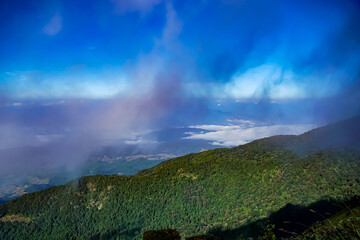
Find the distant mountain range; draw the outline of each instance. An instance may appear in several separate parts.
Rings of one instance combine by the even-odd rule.
[[[110,175],[98,175],[82,177],[72,181],[67,184],[28,194],[0,206],[0,239],[142,239],[144,231],[167,228],[176,229],[182,237],[211,234],[226,239],[274,239],[283,237],[301,239],[351,239],[360,232],[360,203],[356,196],[360,194],[360,117],[356,117],[313,130],[298,136],[276,136],[257,140],[247,144],[228,149],[216,149],[190,154],[165,161],[151,168],[143,170],[132,176]]]

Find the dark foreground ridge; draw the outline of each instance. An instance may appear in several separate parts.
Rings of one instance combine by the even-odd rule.
[[[352,199],[342,202],[334,200],[321,200],[306,206],[288,204],[268,217],[245,225],[239,228],[228,230],[214,229],[209,232],[224,239],[238,239],[235,237],[241,235],[246,239],[251,238],[255,239],[260,238],[260,239],[272,236],[276,239],[287,239],[292,238],[301,239],[309,237],[312,239],[353,239],[360,238],[357,231],[360,231],[360,197],[355,195]],[[354,221],[352,228],[348,229],[346,233],[338,234],[346,228],[340,224],[349,222],[349,219]],[[329,234],[328,238],[323,237]],[[345,238],[348,234],[349,238]],[[325,227],[319,227],[325,225]]]
[[[172,159],[132,176],[98,175],[79,178],[65,185],[25,195],[0,206],[0,239],[141,239],[146,231],[160,229],[176,229],[181,237],[203,236],[211,234],[226,239],[241,239],[263,237],[270,239],[285,237],[291,238],[295,234],[302,236],[313,236],[311,231],[320,232],[325,236],[341,232],[345,236],[357,233],[357,207],[352,208],[349,215],[335,205],[339,203],[346,203],[355,196],[360,195],[360,183],[359,117],[351,119],[313,130],[299,136],[279,136],[262,139],[230,149],[217,149]],[[333,226],[343,226],[334,232],[335,228],[327,226],[327,221],[320,223],[315,222],[323,219],[319,216],[330,216],[329,221],[334,218]]]
[[[174,229],[164,229],[160,230],[151,230],[144,232],[143,236],[143,240],[156,240],[154,239],[163,240],[181,240],[181,238],[178,232]]]
[[[151,230],[144,232],[143,239],[144,240],[181,240],[181,238],[179,234],[176,230],[177,229],[163,229],[159,230]],[[197,236],[189,237],[184,240],[221,240],[221,238],[211,235],[199,235]]]
[[[209,240],[232,239],[237,239],[237,236],[241,235],[246,239],[288,239],[292,238],[299,239],[318,238],[322,239],[326,236],[329,236],[325,239],[355,239],[360,238],[358,231],[360,228],[360,197],[356,196],[348,201],[340,202],[333,200],[323,200],[313,203],[308,206],[303,206],[288,204],[276,212],[271,214],[268,218],[262,219],[245,225],[239,228],[230,230],[212,229],[209,235],[202,235],[185,238],[187,240]],[[145,231],[143,240],[176,240],[180,239],[179,233],[174,229],[163,229],[159,230]]]

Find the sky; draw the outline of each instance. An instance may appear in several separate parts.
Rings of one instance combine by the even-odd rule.
[[[60,150],[77,148],[71,159],[86,155],[89,150],[105,144],[112,144],[120,139],[136,142],[142,142],[141,135],[155,130],[174,128],[191,128],[198,131],[185,131],[182,139],[201,139],[217,146],[235,146],[258,138],[279,134],[298,134],[315,127],[360,114],[360,4],[358,0],[304,0],[294,1],[276,0],[272,1],[258,0],[122,0],[88,1],[18,0],[3,0],[0,5],[0,150],[29,146],[41,146],[57,144]]]

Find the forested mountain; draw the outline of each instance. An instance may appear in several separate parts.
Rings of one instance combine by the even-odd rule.
[[[319,223],[311,229],[309,225],[337,214],[349,216],[340,212],[342,207],[329,208],[332,203],[349,203],[349,210],[358,210],[358,200],[355,196],[360,194],[360,158],[359,143],[360,116],[313,130],[298,136],[278,136],[257,140],[250,143],[229,149],[217,149],[184,156],[165,161],[154,167],[140,172],[134,176],[100,175],[83,177],[72,181],[65,185],[55,187],[42,191],[24,195],[20,198],[0,206],[0,239],[141,239],[144,231],[153,229],[176,228],[182,237],[204,234],[211,234],[228,239],[258,238],[269,239],[284,237],[315,238],[317,233],[327,229],[324,223]],[[285,226],[275,226],[296,220],[298,224],[306,227],[287,230]],[[301,218],[303,212],[311,210],[315,213],[310,216],[306,215]],[[354,214],[352,220],[356,226],[359,215]],[[356,235],[356,228],[351,230]],[[313,216],[321,214],[321,218]]]
[[[46,189],[50,187],[65,184],[71,180],[79,177],[99,174],[102,175],[110,175],[114,174],[127,176],[136,174],[138,171],[155,166],[165,160],[190,153],[202,151],[208,149],[212,149],[215,147],[204,140],[194,140],[182,139],[189,128],[171,128],[168,129],[151,132],[143,136],[148,143],[138,144],[127,144],[124,142],[119,142],[104,146],[98,149],[89,152],[89,156],[83,159],[74,157],[75,163],[62,164],[61,154],[51,154],[57,151],[57,144],[38,147],[24,147],[0,150],[0,159],[7,160],[1,166],[7,169],[0,176],[0,205],[11,200],[19,197],[24,194]],[[48,164],[49,159],[60,164]],[[156,138],[156,142],[151,140]],[[32,161],[30,165],[28,161]]]

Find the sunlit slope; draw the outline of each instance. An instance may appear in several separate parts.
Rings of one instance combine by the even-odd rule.
[[[217,149],[172,159],[130,177],[110,175],[84,177],[61,186],[23,196],[0,207],[0,239],[120,239],[141,238],[144,231],[150,229],[175,228],[184,236],[188,236],[207,233],[215,229],[235,229],[267,216],[283,207],[288,203],[306,205],[322,199],[344,199],[360,193],[360,153],[352,142],[338,147],[321,142],[322,138],[329,141],[334,134],[327,135],[326,126],[319,135],[324,136],[319,138],[315,130],[300,136],[285,136],[268,138],[230,149]],[[340,122],[338,126],[346,129],[355,127]],[[356,125],[360,122],[351,120],[351,124]],[[318,143],[312,139],[312,134],[318,139]]]

